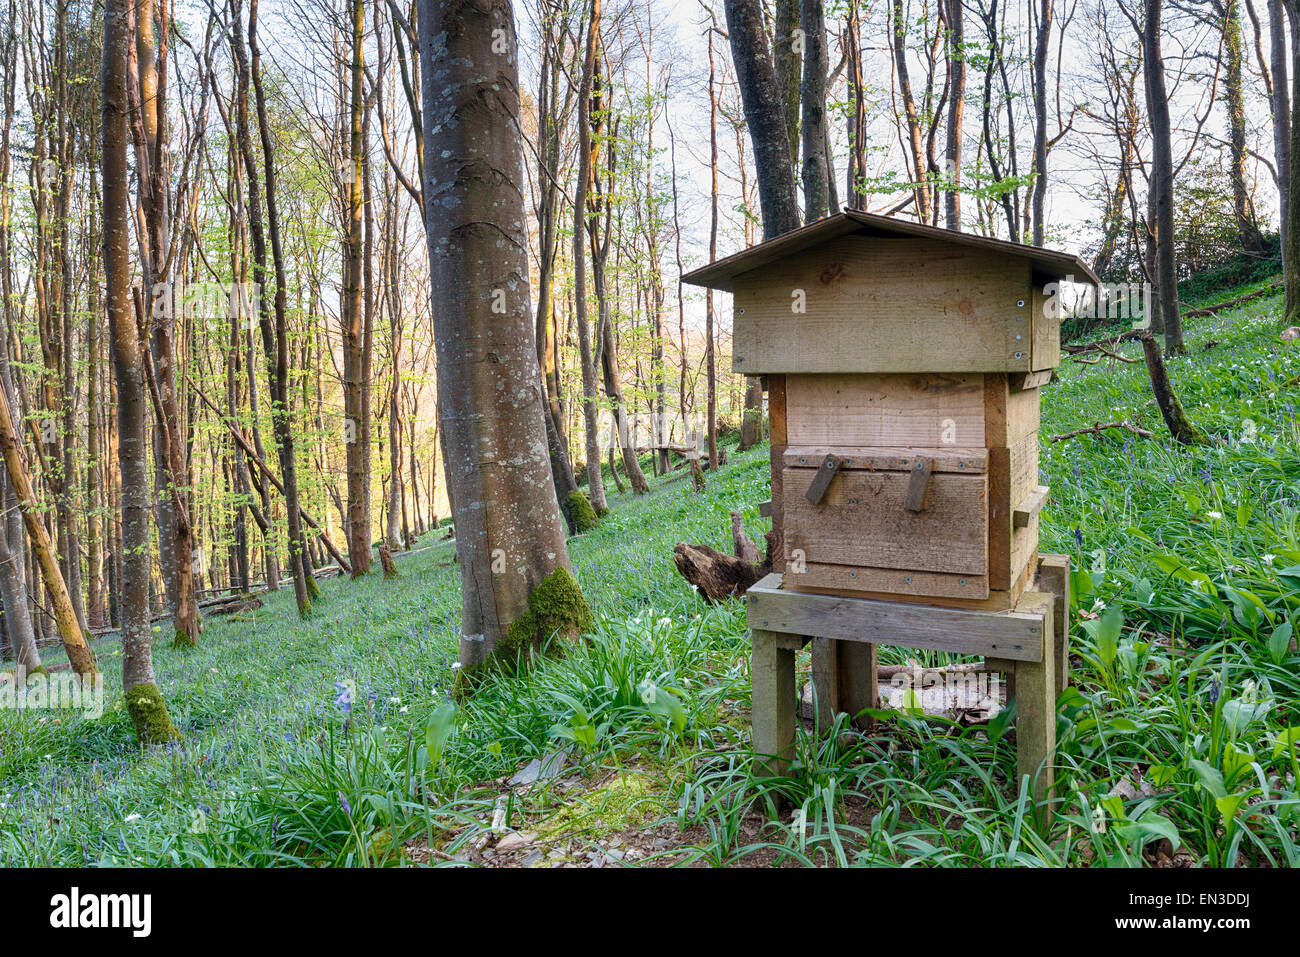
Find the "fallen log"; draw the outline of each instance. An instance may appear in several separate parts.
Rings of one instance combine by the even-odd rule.
[[[763,577],[770,569],[746,560],[719,552],[709,546],[678,543],[674,550],[674,561],[678,570],[697,590],[708,603],[721,603],[743,594]]]
[[[1228,308],[1269,296],[1283,288],[1282,283],[1277,283],[1270,286],[1231,300],[1213,304],[1208,306],[1190,310],[1182,313],[1183,318],[1195,318],[1214,314],[1218,310]]]

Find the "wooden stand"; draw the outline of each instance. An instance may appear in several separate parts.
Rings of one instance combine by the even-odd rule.
[[[1054,781],[1050,758],[1055,745],[1055,702],[1068,683],[1069,558],[1062,555],[1046,555],[1039,558],[1035,590],[1025,592],[1011,611],[995,612],[930,606],[791,591],[783,587],[783,574],[768,574],[746,594],[748,622],[752,633],[753,745],[770,775],[785,775],[794,749],[796,708],[795,653],[811,640],[819,727],[828,727],[836,713],[846,713],[863,723],[862,710],[877,707],[876,643],[984,656],[987,669],[1005,673],[1015,684],[1018,776],[1031,778],[1036,802],[1051,796]]]

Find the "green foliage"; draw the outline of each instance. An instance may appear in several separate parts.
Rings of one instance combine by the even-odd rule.
[[[690,540],[728,551],[733,508],[756,533],[767,528],[756,509],[768,497],[766,445],[731,456],[702,493],[652,477],[649,497],[614,496],[612,515],[570,545],[575,577],[591,606],[585,639],[525,670],[491,669],[458,709],[446,701],[459,639],[459,581],[450,541],[409,556],[397,581],[333,579],[322,584],[330,615],[300,623],[284,589],[240,621],[212,620],[197,650],[155,649],[159,684],[185,737],[168,749],[127,749],[131,718],[119,707],[97,720],[0,711],[0,863],[79,866],[87,862],[142,865],[396,865],[412,840],[438,851],[431,863],[453,863],[495,827],[519,827],[576,843],[617,828],[671,828],[683,842],[677,862],[969,866],[1144,866],[1163,850],[1202,866],[1299,865],[1300,656],[1290,647],[1300,603],[1300,429],[1293,378],[1300,374],[1300,349],[1277,342],[1278,296],[1187,323],[1190,354],[1168,362],[1188,412],[1225,444],[1183,449],[1167,439],[1141,364],[1064,365],[1043,396],[1041,481],[1053,490],[1041,522],[1041,548],[1072,559],[1072,685],[1058,701],[1057,797],[1042,833],[1024,825],[1035,816],[1032,795],[1017,787],[1010,708],[985,726],[888,710],[872,732],[857,731],[841,716],[822,737],[800,732],[788,776],[764,778],[749,754],[749,649],[743,606],[707,607],[672,567],[672,544]],[[580,756],[577,792],[547,782],[503,800],[499,781],[560,742]],[[1155,440],[1111,432],[1052,443],[1050,436],[1092,424],[1104,415],[1149,428]],[[950,655],[881,646],[881,663],[948,664]],[[113,700],[115,644],[108,636],[96,646]],[[334,703],[333,683],[347,679],[358,689],[348,714]]]

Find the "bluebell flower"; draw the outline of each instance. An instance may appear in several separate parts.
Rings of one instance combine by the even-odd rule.
[[[1073,531],[1077,546],[1081,549],[1084,547],[1083,539],[1080,527],[1076,526]]]
[[[338,796],[341,805],[346,814],[350,817],[352,814],[352,808],[344,795],[339,791]]]
[[[350,684],[339,682],[334,682],[333,686],[339,693],[334,703],[341,708],[345,713],[350,715],[352,709],[353,697],[353,692]]]

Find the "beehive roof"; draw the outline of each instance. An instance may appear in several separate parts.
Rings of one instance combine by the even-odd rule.
[[[866,238],[911,237],[975,248],[1031,261],[1035,283],[1064,280],[1068,277],[1097,284],[1099,280],[1088,265],[1076,255],[1033,246],[925,225],[901,219],[847,209],[841,212],[716,261],[684,275],[684,282],[730,292],[736,277],[843,236],[854,235]]]

